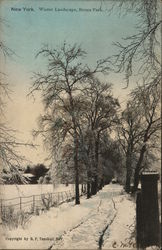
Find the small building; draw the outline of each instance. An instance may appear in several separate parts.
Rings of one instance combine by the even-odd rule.
[[[48,171],[49,171],[49,168],[47,168],[42,164],[38,164],[34,166],[27,166],[27,168],[25,170],[23,175],[25,179],[26,179],[29,184],[38,184],[41,177],[43,181],[45,177],[46,176]]]
[[[27,183],[32,184],[37,184],[38,182],[38,177],[30,173],[24,173],[23,176],[27,182]]]

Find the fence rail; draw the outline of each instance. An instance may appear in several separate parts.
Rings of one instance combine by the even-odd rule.
[[[16,211],[22,211],[30,213],[33,213],[37,210],[47,210],[51,207],[56,207],[64,202],[69,201],[74,198],[75,194],[74,195],[74,190],[67,190],[69,191],[56,192],[48,193],[44,193],[37,195],[25,196],[12,198],[10,199],[0,199],[0,204],[1,214],[5,213],[6,210],[10,208],[10,209],[13,208],[15,212]]]

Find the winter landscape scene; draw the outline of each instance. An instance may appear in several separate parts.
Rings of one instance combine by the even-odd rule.
[[[161,98],[160,94],[161,74],[161,61],[160,54],[161,42],[160,29],[162,24],[161,15],[161,1],[154,0],[114,1],[98,0],[90,1],[22,0],[0,1],[0,51],[1,55],[0,70],[0,213],[0,249],[142,249],[160,250],[161,244],[161,183]]]

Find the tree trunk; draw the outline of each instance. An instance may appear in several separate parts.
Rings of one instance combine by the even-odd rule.
[[[102,189],[104,185],[104,180],[102,176],[99,187],[99,190],[103,190]]]
[[[79,181],[78,172],[76,169],[75,183],[75,204],[77,204],[75,205],[80,204],[79,190]]]
[[[91,196],[90,184],[87,180],[87,198],[88,200]]]
[[[131,176],[129,171],[127,171],[126,176],[125,190],[128,194],[130,191],[130,186]]]
[[[75,119],[72,115],[72,118],[74,126],[74,161],[75,177],[75,202],[76,206],[78,204],[80,204],[79,187],[79,176],[78,161],[78,145],[79,145],[78,141],[78,137],[76,127]]]
[[[74,130],[74,161],[75,177],[75,205],[80,204],[79,189],[79,177],[78,160],[78,147],[79,145],[77,131],[77,126],[75,117],[74,112],[74,106],[73,99],[71,91],[69,84],[68,82],[69,92],[68,91],[69,95],[69,99],[71,108],[71,114]]]
[[[91,175],[89,169],[87,172],[87,198],[88,200],[91,196],[91,185],[90,183],[91,179],[90,181]]]
[[[84,182],[84,195],[87,191],[86,190],[86,184]]]
[[[99,134],[97,134],[97,137],[95,141],[95,164],[94,162],[95,166],[95,171],[94,180],[92,186],[92,194],[95,195],[97,193],[98,189],[98,166],[99,152],[98,153],[99,149]]]
[[[94,194],[96,194],[98,190],[98,173],[96,173],[94,181]]]
[[[81,192],[83,195],[84,191],[84,187],[82,182],[81,188]]]
[[[132,173],[131,168],[131,156],[129,155],[127,155],[126,164],[126,181],[125,186],[125,190],[128,194],[130,191],[131,177],[131,171]]]
[[[140,152],[140,156],[138,161],[136,165],[134,176],[134,184],[132,192],[133,192],[133,193],[137,191],[138,186],[139,182],[139,176],[140,170],[143,168],[141,167],[144,156],[146,149],[146,145],[145,145],[141,148]]]
[[[131,189],[130,185],[131,183],[132,167],[132,160],[133,146],[133,142],[131,139],[128,144],[128,146],[126,154],[126,175],[125,190],[128,194],[129,193]]]
[[[96,190],[96,184],[94,179],[91,184],[91,195],[95,195],[97,191]]]
[[[78,204],[80,204],[79,189],[79,179],[78,164],[78,143],[77,136],[75,133],[76,138],[75,136],[74,143],[74,160],[75,176],[75,202],[76,206]]]

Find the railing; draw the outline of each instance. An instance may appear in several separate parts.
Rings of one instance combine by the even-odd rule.
[[[62,203],[65,202],[72,200],[75,196],[74,191],[72,190],[67,190],[69,191],[57,192],[49,193],[45,193],[37,195],[25,196],[21,197],[17,197],[10,199],[1,199],[0,202],[1,210],[1,214],[5,212],[5,210],[10,209],[14,209],[14,211],[23,211],[29,213],[33,213],[37,210],[49,210],[50,207],[56,207]]]

